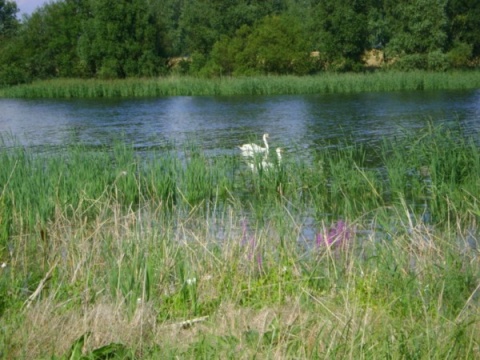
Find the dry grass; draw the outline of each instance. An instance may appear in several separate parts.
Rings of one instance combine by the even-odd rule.
[[[447,283],[441,268],[449,269],[454,245],[433,229],[417,226],[393,243],[383,243],[384,249],[396,253],[399,259],[393,280],[399,277],[408,294],[389,289],[389,266],[380,261],[373,264],[363,260],[374,243],[366,239],[361,251],[350,249],[343,254],[330,251],[319,253],[313,263],[301,259],[307,254],[292,251],[286,263],[280,264],[273,231],[256,230],[256,248],[241,246],[242,224],[232,216],[223,217],[231,230],[222,247],[214,247],[216,241],[205,237],[208,221],[190,217],[169,229],[154,221],[159,207],[151,206],[132,211],[107,202],[101,205],[100,215],[92,222],[87,222],[80,216],[69,218],[60,212],[46,227],[48,238],[36,248],[40,256],[32,260],[28,244],[37,234],[24,234],[15,239],[19,244],[8,266],[24,272],[35,263],[44,275],[53,268],[52,275],[34,299],[6,312],[2,325],[12,330],[6,338],[8,349],[7,358],[41,358],[66,355],[81,336],[87,334],[82,352],[88,354],[103,346],[122,343],[136,358],[154,358],[161,353],[188,358],[216,353],[218,357],[287,359],[294,358],[382,358],[390,351],[398,357],[420,351],[426,357],[449,354],[448,343],[454,341],[462,328],[461,340],[467,350],[453,353],[469,359],[479,355],[480,317],[478,306],[478,288],[472,289],[452,315],[445,311],[445,302],[453,301],[443,289],[429,298],[433,279]],[[134,293],[134,303],[123,288],[111,282],[116,265],[142,284],[126,289]],[[478,253],[469,252],[462,261],[463,266],[479,267]],[[250,251],[262,249],[264,257],[261,270],[249,256]],[[188,297],[186,278],[195,278],[196,300]],[[143,276],[147,263],[139,267],[132,266],[140,258],[152,265],[148,284]],[[330,279],[324,279],[311,268],[329,268]],[[198,302],[200,311],[192,310],[192,301]],[[377,257],[389,256],[377,248]],[[325,281],[327,286],[315,285],[316,281]],[[404,281],[417,283],[411,289]],[[409,303],[414,296],[419,303]]]

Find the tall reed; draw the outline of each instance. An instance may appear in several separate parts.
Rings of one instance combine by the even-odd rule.
[[[441,128],[429,125],[417,134],[406,134],[396,140],[384,142],[377,156],[381,161],[372,167],[369,152],[362,145],[353,145],[343,148],[322,148],[310,159],[296,159],[294,153],[286,154],[283,164],[253,174],[238,156],[211,158],[206,157],[201,149],[195,146],[140,158],[131,147],[120,142],[110,149],[104,148],[97,149],[75,146],[57,155],[35,155],[30,150],[19,147],[1,150],[0,182],[2,186],[0,206],[2,246],[5,251],[9,236],[22,231],[41,232],[46,223],[54,218],[56,212],[81,213],[87,220],[98,215],[97,201],[110,197],[126,208],[136,209],[146,201],[160,204],[170,211],[187,211],[201,204],[205,210],[237,203],[240,210],[262,219],[289,204],[294,214],[312,210],[318,220],[328,216],[334,218],[341,216],[352,218],[381,211],[389,207],[402,207],[407,204],[413,216],[423,215],[425,220],[444,225],[459,215],[472,222],[478,209],[475,199],[480,169],[478,145],[460,133],[460,128]]]
[[[60,79],[41,81],[0,89],[0,97],[27,98],[87,98],[110,97],[146,97],[169,96],[203,96],[250,95],[305,94],[372,92],[425,90],[454,89],[472,89],[480,87],[480,75],[479,71],[434,73],[418,71],[412,72],[392,72],[359,73],[349,73],[345,74],[323,73],[318,75],[301,77],[293,76],[266,76],[233,78],[229,77],[207,79],[203,78],[177,76],[148,79],[101,80],[95,79]]]

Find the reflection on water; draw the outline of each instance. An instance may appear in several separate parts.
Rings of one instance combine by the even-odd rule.
[[[308,153],[324,146],[358,142],[374,144],[384,137],[397,136],[402,130],[425,126],[425,119],[438,123],[459,122],[467,135],[477,136],[480,124],[480,91],[466,91],[414,92],[277,96],[192,97],[167,97],[151,99],[104,99],[46,100],[0,99],[0,133],[4,137],[13,136],[23,145],[41,148],[46,145],[53,145],[60,148],[73,143],[95,146],[110,146],[114,140],[124,139],[139,150],[160,149],[170,144],[181,147],[190,142],[195,142],[212,155],[236,153],[236,145],[252,141],[261,143],[261,135],[266,132],[270,134],[271,147],[282,146],[289,152]]]

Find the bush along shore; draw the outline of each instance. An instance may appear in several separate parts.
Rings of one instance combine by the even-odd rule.
[[[60,153],[36,154],[19,146],[2,148],[0,175],[0,349],[6,358],[163,358],[415,358],[472,359],[480,357],[480,244],[478,227],[479,207],[480,151],[475,143],[462,135],[460,129],[426,126],[423,131],[386,141],[371,153],[360,146],[318,149],[309,159],[297,159],[293,151],[284,154],[282,163],[252,172],[239,155],[207,158],[198,147],[152,153],[141,158],[123,142],[107,149],[74,147]]]
[[[61,79],[47,80],[9,87],[0,88],[0,97],[21,98],[78,98],[182,96],[270,95],[289,94],[357,93],[362,92],[380,92],[391,91],[467,89],[480,88],[480,71],[450,72],[437,72],[415,71],[409,72],[379,71],[371,73],[326,73],[314,76],[272,76],[203,78],[184,76],[177,76],[142,79],[105,80],[91,79]]]

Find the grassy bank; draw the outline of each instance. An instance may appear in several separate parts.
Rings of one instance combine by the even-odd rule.
[[[119,143],[112,149],[90,149],[77,147],[47,158],[19,148],[1,150],[0,192],[0,264],[0,348],[6,358],[79,358],[82,351],[92,358],[109,353],[119,358],[352,358],[477,358],[480,354],[480,265],[478,236],[480,151],[472,142],[461,137],[461,130],[427,127],[423,131],[384,143],[373,155],[360,147],[319,149],[313,159],[297,160],[294,153],[285,154],[283,163],[268,171],[251,172],[238,155],[207,159],[197,147],[155,154],[140,160],[127,145]],[[381,163],[369,168],[371,155]],[[312,228],[311,236],[302,230]]]
[[[29,84],[0,89],[0,97],[33,98],[84,98],[107,97],[149,97],[164,96],[263,95],[341,93],[398,91],[409,90],[468,89],[480,88],[480,72],[476,71],[468,72],[452,72],[436,73],[420,72],[380,72],[360,74],[337,74],[327,73],[316,76],[301,77],[289,76],[268,76],[237,78],[227,78],[207,79],[188,77],[171,77],[151,79],[99,80],[64,79],[34,82]]]

